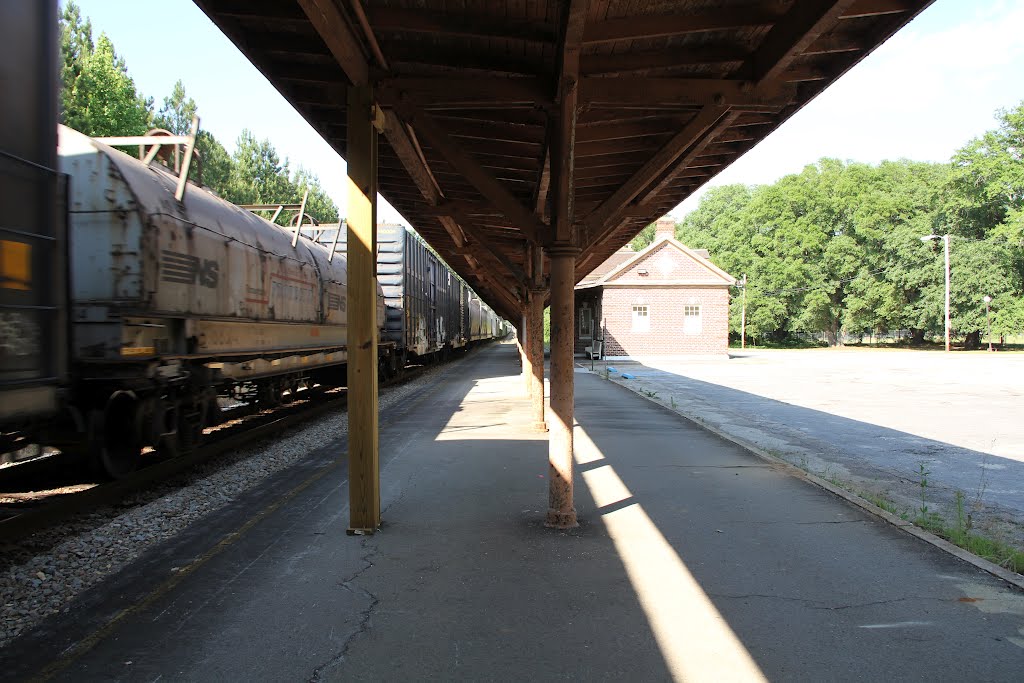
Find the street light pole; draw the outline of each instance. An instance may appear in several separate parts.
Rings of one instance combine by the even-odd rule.
[[[945,278],[945,351],[950,352],[950,329],[951,325],[950,308],[951,287],[950,286],[950,235],[946,234],[942,238],[944,242]]]
[[[950,352],[950,244],[950,235],[931,235],[920,237],[921,241],[929,241],[935,239],[942,239],[944,243],[945,281],[945,304],[944,308],[945,314],[945,351]]]
[[[987,330],[988,342],[988,351],[993,352],[991,329],[990,304],[992,300],[992,296],[986,295],[983,297],[986,307]]]

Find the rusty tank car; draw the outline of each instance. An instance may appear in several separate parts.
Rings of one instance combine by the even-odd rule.
[[[59,127],[58,168],[71,178],[68,205],[70,272],[70,354],[73,382],[71,407],[104,468],[116,477],[134,469],[144,445],[170,450],[190,448],[207,425],[216,420],[219,394],[242,387],[263,402],[273,403],[298,389],[301,384],[325,378],[333,368],[338,383],[343,384],[346,358],[346,268],[343,254],[332,255],[327,248],[236,206],[196,186],[189,186],[178,199],[179,176],[156,162],[148,164],[68,128]],[[378,320],[385,320],[383,296],[378,290]],[[394,345],[382,344],[382,355],[394,353]]]

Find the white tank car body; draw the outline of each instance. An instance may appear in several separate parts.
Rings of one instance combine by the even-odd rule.
[[[59,130],[60,169],[71,176],[70,225],[73,356],[79,363],[186,359],[225,360],[216,367],[225,376],[239,379],[344,362],[347,342],[345,258],[339,253],[331,260],[328,248],[301,237],[293,248],[291,232],[190,184],[181,203],[174,199],[177,177],[163,168],[140,161],[63,126]],[[378,321],[384,321],[383,298],[378,285]]]

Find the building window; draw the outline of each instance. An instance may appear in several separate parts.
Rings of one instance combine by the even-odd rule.
[[[592,339],[593,335],[593,316],[592,311],[587,304],[584,304],[579,313],[579,339]]]
[[[649,331],[650,325],[649,311],[647,305],[634,305],[632,308],[632,332],[637,333],[645,333]]]
[[[702,333],[701,312],[699,305],[685,305],[683,308],[684,322],[684,334],[689,335],[698,335]]]

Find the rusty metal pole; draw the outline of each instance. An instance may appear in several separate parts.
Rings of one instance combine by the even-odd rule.
[[[534,431],[541,432],[548,432],[548,426],[545,420],[544,369],[543,315],[546,290],[531,290],[529,295],[527,347],[527,355],[530,359],[531,373],[530,379],[531,385],[530,395],[532,400],[533,424]]]
[[[549,460],[549,506],[545,526],[564,529],[578,526],[573,499],[574,354],[574,303],[575,261],[580,249],[570,244],[554,244],[547,250],[551,263],[551,302],[550,415]]]
[[[526,311],[526,307],[524,307],[521,317],[520,323],[517,327],[517,335],[516,340],[521,366],[521,373],[525,395],[528,397],[530,394],[531,385],[527,342],[528,326],[528,321]]]

